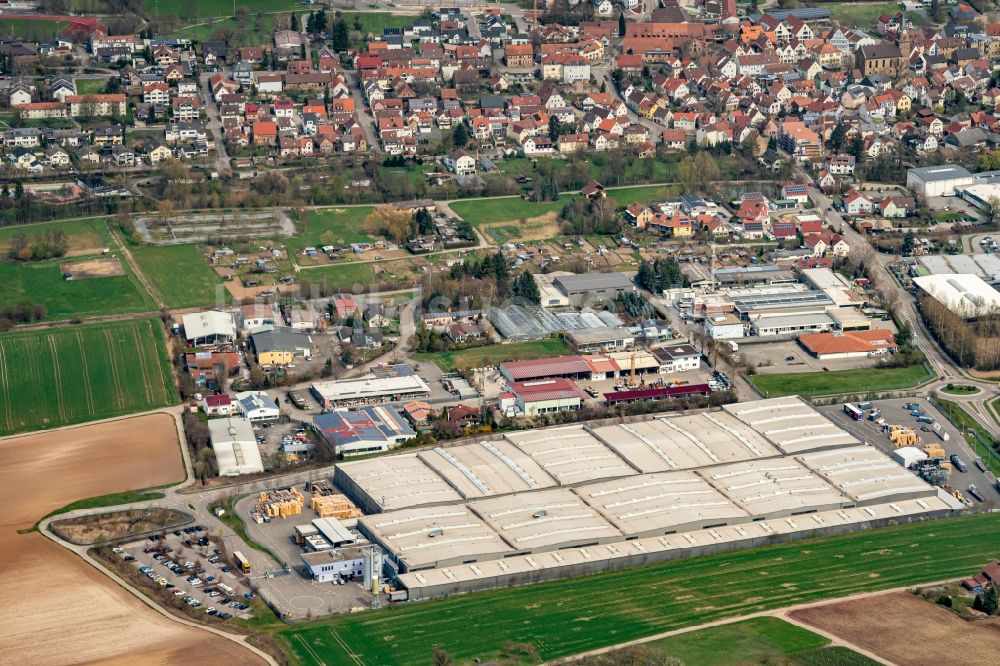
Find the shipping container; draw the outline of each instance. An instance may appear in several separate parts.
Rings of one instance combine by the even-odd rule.
[[[934,424],[935,420],[932,417],[924,415],[925,416],[920,416],[916,418],[916,422],[927,424]]]

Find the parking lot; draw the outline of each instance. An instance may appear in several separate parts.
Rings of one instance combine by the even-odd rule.
[[[982,471],[973,464],[975,455],[957,430],[928,400],[920,398],[873,401],[873,407],[879,409],[886,424],[896,424],[915,428],[921,439],[918,448],[931,443],[939,443],[949,456],[953,454],[958,455],[968,468],[965,473],[953,468],[949,487],[960,490],[968,498],[968,486],[973,483],[988,503],[1000,504],[1000,493]],[[866,443],[874,445],[886,453],[891,453],[895,447],[878,424],[870,420],[856,421],[845,414],[842,403],[818,408],[841,427],[850,432]],[[931,430],[921,430],[922,424],[917,422],[903,406],[910,402],[919,404],[921,410],[934,419],[949,436],[948,441],[943,441]],[[982,506],[973,500],[975,506]]]
[[[221,559],[203,527],[199,525],[168,532],[164,539],[156,534],[144,540],[126,544],[120,554],[135,557],[132,565],[193,607],[202,608],[223,620],[233,616],[245,618],[250,616],[245,612],[249,607],[243,595],[251,590],[233,570],[232,563]],[[229,587],[231,593],[219,585]]]

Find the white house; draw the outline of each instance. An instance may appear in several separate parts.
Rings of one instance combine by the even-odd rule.
[[[457,151],[443,158],[443,163],[448,170],[460,176],[475,175],[476,171],[476,161],[474,157],[462,151]]]
[[[280,411],[276,402],[264,392],[249,392],[235,393],[236,408],[243,417],[253,423],[273,421],[279,417]]]
[[[682,372],[699,369],[701,364],[701,353],[689,344],[683,344],[654,349],[654,355],[660,362],[660,373],[666,373]]]
[[[853,215],[871,214],[873,210],[873,202],[865,195],[857,191],[852,191],[844,196],[844,204],[845,210],[848,214]]]
[[[235,405],[231,396],[224,394],[219,395],[211,394],[204,397],[200,405],[203,411],[209,416],[229,416],[234,413]]]

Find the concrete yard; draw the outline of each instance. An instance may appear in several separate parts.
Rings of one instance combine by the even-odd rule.
[[[873,401],[873,406],[878,408],[888,424],[897,424],[916,428],[921,438],[921,446],[930,443],[939,443],[948,455],[958,454],[968,466],[968,471],[964,473],[953,470],[951,478],[951,486],[960,490],[967,496],[966,490],[969,483],[974,484],[985,497],[995,503],[1000,503],[1000,492],[989,482],[984,474],[973,465],[972,460],[976,456],[958,431],[927,399],[921,398],[882,400]],[[894,449],[893,444],[877,424],[869,420],[855,421],[844,413],[842,404],[839,404],[817,408],[839,426],[855,435],[861,441],[873,445],[885,453],[891,453]],[[920,431],[921,424],[904,408],[905,404],[911,402],[919,404],[922,411],[935,419],[949,435],[949,441],[943,441],[932,432]]]
[[[250,516],[250,510],[258,498],[253,494],[236,503],[236,511],[244,522],[249,538],[274,552],[291,571],[288,575],[272,577],[266,581],[268,598],[275,602],[282,611],[293,617],[302,617],[308,612],[314,615],[348,612],[355,608],[370,606],[371,597],[358,582],[349,582],[344,585],[335,585],[330,582],[319,582],[312,579],[305,567],[300,554],[306,551],[293,540],[294,526],[311,523],[318,515],[309,508],[310,493],[305,491],[306,501],[301,514],[283,518],[272,518],[270,523],[257,523]],[[252,557],[251,553],[243,553],[248,557]]]

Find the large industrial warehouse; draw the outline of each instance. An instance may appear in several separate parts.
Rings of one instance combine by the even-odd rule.
[[[368,515],[358,520],[359,531],[385,549],[386,561],[415,599],[597,571],[743,546],[774,538],[799,538],[951,512],[961,507],[955,499],[930,486],[874,448],[866,446],[796,396],[728,405],[719,411],[593,426],[578,424],[494,436],[489,440],[338,465],[336,482]]]

